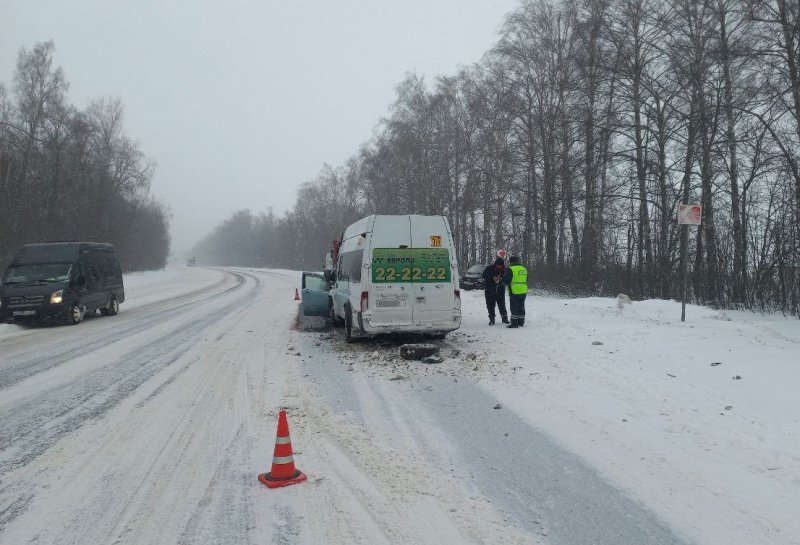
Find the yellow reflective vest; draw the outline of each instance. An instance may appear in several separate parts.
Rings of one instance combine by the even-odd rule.
[[[516,295],[527,294],[528,290],[527,281],[527,270],[523,265],[515,264],[509,267],[512,273],[512,278],[510,286],[510,290],[511,294]]]

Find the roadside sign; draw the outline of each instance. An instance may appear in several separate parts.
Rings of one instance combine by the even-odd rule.
[[[689,225],[701,225],[702,221],[702,206],[699,204],[678,204],[678,224],[682,225],[681,258],[681,321],[684,322],[686,313],[686,299],[688,270],[688,231]]]
[[[506,259],[507,255],[508,255],[506,251],[507,250],[501,249],[497,251],[497,256],[503,259]]]
[[[685,225],[700,225],[702,221],[702,206],[698,204],[678,204],[678,224]]]

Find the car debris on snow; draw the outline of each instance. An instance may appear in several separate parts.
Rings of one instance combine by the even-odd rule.
[[[400,355],[403,359],[410,360],[419,360],[427,357],[436,355],[439,351],[439,347],[434,344],[421,343],[417,344],[405,344],[400,346]]]

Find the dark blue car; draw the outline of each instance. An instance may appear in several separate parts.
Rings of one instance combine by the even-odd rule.
[[[460,279],[460,286],[462,290],[480,289],[484,289],[484,282],[482,274],[487,265],[475,264],[467,269]]]

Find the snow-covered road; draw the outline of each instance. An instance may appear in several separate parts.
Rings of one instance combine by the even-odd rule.
[[[346,345],[340,331],[298,316],[293,296],[299,273],[273,270],[179,268],[125,277],[128,300],[117,317],[94,316],[75,327],[0,328],[0,544],[78,544],[442,544],[800,544],[795,512],[800,490],[800,427],[795,406],[800,342],[798,321],[690,307],[687,325],[670,315],[676,303],[644,301],[618,309],[613,300],[530,298],[525,330],[486,327],[481,293],[464,293],[464,326],[441,343],[445,362],[434,366],[399,359],[396,340],[375,340]],[[310,476],[305,484],[269,491],[255,477],[269,470],[279,409],[287,410],[297,466]]]

